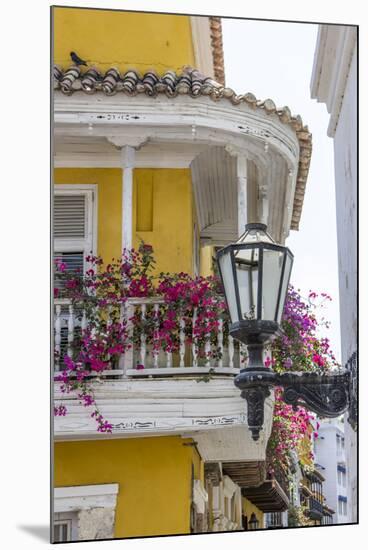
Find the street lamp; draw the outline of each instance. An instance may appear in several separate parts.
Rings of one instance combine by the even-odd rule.
[[[229,245],[218,251],[217,260],[222,281],[231,322],[228,333],[248,347],[248,364],[235,378],[234,383],[241,391],[241,396],[247,401],[248,413],[248,424],[254,440],[259,440],[259,433],[263,426],[265,400],[270,394],[271,387],[280,386],[284,387],[283,400],[295,408],[301,403],[321,416],[336,417],[343,413],[353,400],[350,391],[351,371],[345,370],[342,374],[332,375],[322,375],[314,373],[291,373],[277,374],[272,369],[264,366],[263,355],[264,345],[282,333],[281,322],[293,261],[293,255],[287,247],[277,244],[267,232],[266,224],[251,223],[246,225],[245,232],[236,243]]]
[[[250,520],[248,523],[249,530],[257,530],[259,527],[259,521],[256,516],[255,513],[252,513],[250,519]]]

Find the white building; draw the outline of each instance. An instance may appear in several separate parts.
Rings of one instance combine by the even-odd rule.
[[[347,473],[345,447],[344,423],[338,419],[325,420],[321,422],[319,430],[319,436],[315,442],[315,447],[316,463],[318,471],[322,474],[325,479],[323,486],[325,499],[328,506],[335,511],[333,518],[333,523],[346,523],[349,521],[347,512],[350,505],[347,492]]]
[[[357,168],[357,26],[321,25],[319,29],[311,81],[311,96],[326,105],[330,118],[327,134],[334,139],[336,203],[339,273],[340,315],[341,323],[341,356],[343,365],[356,363],[357,337]],[[348,507],[348,522],[357,522],[357,440],[356,433],[347,421],[345,425],[346,457],[349,476],[347,481]]]

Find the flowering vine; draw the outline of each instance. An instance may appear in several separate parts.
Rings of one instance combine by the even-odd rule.
[[[270,356],[266,361],[265,366],[272,365],[273,369],[278,373],[296,371],[326,373],[339,366],[338,365],[327,338],[318,336],[318,329],[330,327],[327,321],[318,322],[316,314],[318,309],[323,306],[324,302],[332,300],[325,292],[319,295],[315,292],[310,292],[307,298],[302,298],[299,291],[290,285],[288,292],[282,319],[283,334],[272,343],[272,360]],[[312,440],[318,436],[318,423],[315,423],[315,416],[311,414],[303,407],[299,406],[294,410],[292,406],[282,402],[282,388],[276,388],[273,426],[271,436],[268,442],[272,464],[282,464],[286,470],[289,466],[292,451],[300,449],[301,445],[309,442],[309,449],[307,453],[303,452],[306,462],[313,461]]]
[[[87,256],[88,268],[84,274],[77,271],[69,271],[66,264],[60,260],[56,261],[56,274],[55,297],[68,297],[72,302],[82,327],[76,335],[71,354],[62,356],[63,364],[55,379],[61,383],[61,391],[66,394],[74,391],[82,405],[92,408],[91,416],[96,420],[98,432],[112,432],[112,426],[99,411],[91,382],[107,370],[117,368],[122,355],[135,344],[140,344],[142,330],[154,354],[162,350],[173,353],[180,349],[183,327],[185,345],[195,345],[198,359],[205,361],[210,358],[221,359],[221,350],[216,343],[220,319],[223,323],[223,342],[226,347],[228,336],[228,314],[221,284],[216,277],[193,277],[183,272],[175,274],[165,273],[154,274],[155,263],[152,246],[142,243],[138,249],[123,250],[122,256],[105,266],[101,257],[91,255]],[[324,372],[338,366],[327,338],[320,338],[317,333],[321,325],[317,320],[316,313],[319,303],[331,299],[327,294],[318,295],[311,291],[307,299],[303,299],[298,291],[290,286],[282,320],[283,334],[271,344],[271,355],[264,364],[279,372],[291,371]],[[269,447],[274,464],[289,465],[291,451],[298,448],[302,441],[309,437],[310,422],[314,418],[303,406],[294,410],[283,402],[281,388],[276,388],[273,429],[269,442]],[[157,296],[163,298],[156,308],[148,308],[144,317],[138,311],[128,319],[122,319],[121,310],[129,298],[146,298]],[[54,412],[58,417],[68,413],[64,404],[55,407]],[[144,369],[144,365],[137,363],[136,369]],[[324,320],[322,326],[327,328],[328,324]],[[240,361],[245,362],[245,354]]]

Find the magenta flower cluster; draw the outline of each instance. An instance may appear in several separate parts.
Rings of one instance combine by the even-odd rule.
[[[71,299],[77,311],[85,310],[87,326],[76,341],[72,357],[64,356],[64,367],[56,377],[63,392],[75,391],[82,406],[94,408],[90,416],[96,420],[98,432],[110,433],[113,427],[102,415],[97,406],[91,381],[104,372],[117,366],[120,356],[134,344],[139,344],[143,328],[147,344],[152,347],[153,354],[163,350],[175,353],[179,350],[183,323],[185,344],[192,345],[194,336],[199,358],[221,358],[221,351],[217,346],[217,329],[222,318],[225,346],[228,338],[228,315],[221,285],[217,277],[193,277],[183,272],[175,274],[163,273],[155,274],[155,263],[152,246],[142,243],[138,250],[123,250],[121,258],[105,266],[102,258],[91,255],[86,258],[89,266],[85,274],[71,273],[63,262],[56,262],[57,276],[64,281],[60,295]],[[330,298],[327,294],[318,295],[311,291],[307,299],[302,298],[299,291],[290,286],[282,320],[283,335],[272,344],[272,356],[266,359],[265,364],[279,372],[292,371],[325,372],[336,365],[328,338],[320,338],[316,333],[321,326],[316,317],[317,307]],[[307,438],[311,439],[317,432],[310,429],[312,417],[302,406],[296,412],[282,402],[280,388],[276,393],[273,429],[270,441],[274,459],[284,464],[288,463],[291,451]],[[128,332],[126,322],[121,320],[121,306],[130,297],[148,297],[159,296],[164,298],[158,313],[154,308],[147,308],[144,318],[139,310],[128,320],[133,329]],[[62,417],[66,414],[65,406],[55,407],[55,414]],[[139,363],[135,367],[141,371],[145,367]],[[206,351],[206,344],[211,342],[210,351]]]

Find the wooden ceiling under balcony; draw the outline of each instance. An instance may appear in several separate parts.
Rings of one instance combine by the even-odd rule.
[[[242,488],[242,494],[260,509],[264,512],[279,512],[287,510],[289,506],[289,499],[279,483],[276,479],[272,479],[266,481],[257,487]]]
[[[251,461],[247,462],[232,462],[222,463],[222,467],[223,473],[227,475],[237,484],[242,488],[254,487],[260,485],[265,480],[266,474],[266,463],[263,461]]]

